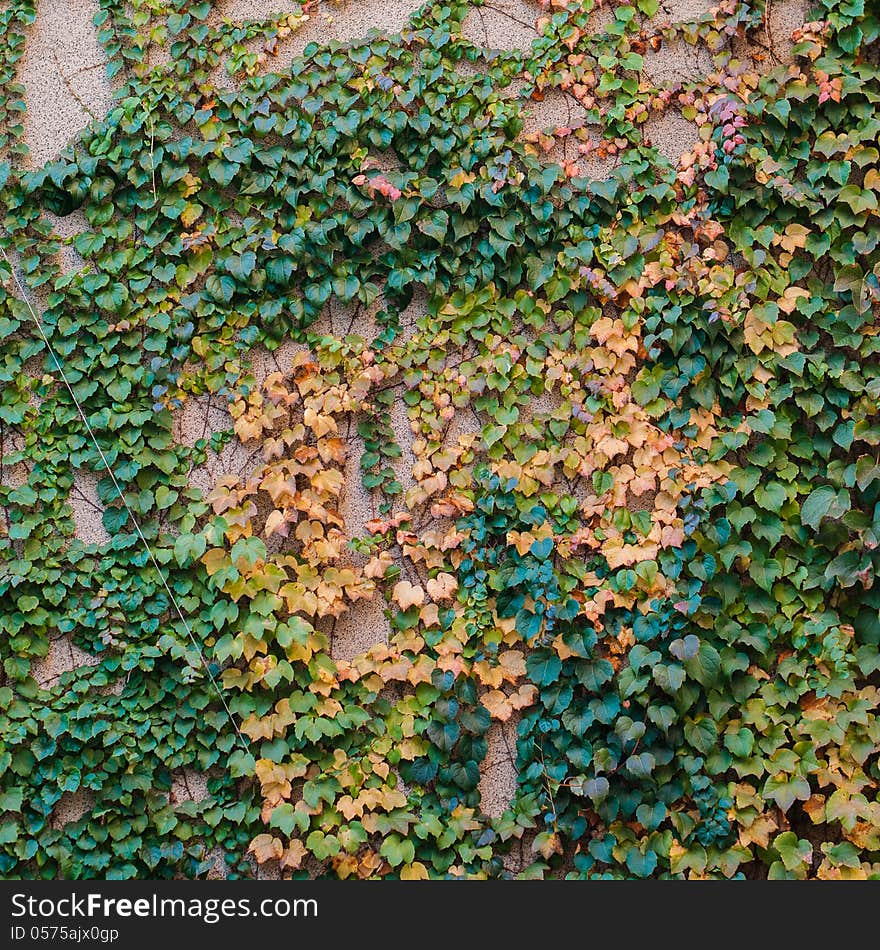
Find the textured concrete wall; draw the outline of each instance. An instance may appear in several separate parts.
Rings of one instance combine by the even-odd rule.
[[[92,21],[98,0],[39,0],[37,23],[31,31],[20,75],[27,94],[26,136],[34,165],[50,160],[89,121],[107,114],[112,94]],[[399,31],[418,4],[415,0],[345,0],[319,8],[302,30],[282,42],[266,68],[283,69],[310,41],[343,40],[364,36],[368,30]],[[526,50],[539,35],[536,22],[543,12],[532,0],[494,0],[491,7],[475,8],[464,21],[465,36],[488,50]],[[515,791],[515,717],[490,729],[489,748],[480,785],[486,812],[500,816]],[[347,660],[389,637],[389,627],[380,603],[361,602],[336,622],[331,632],[334,657]],[[672,43],[646,56],[645,73],[651,80],[672,82],[701,77],[712,69],[708,51]],[[586,112],[574,99],[559,91],[550,91],[542,102],[528,102],[524,136],[562,127],[574,129],[584,125]],[[358,462],[362,447],[356,435],[350,437],[341,508],[349,535],[361,534],[365,522],[376,515],[373,499],[359,487]],[[187,402],[176,418],[176,437],[190,444],[232,424],[225,405],[206,397]],[[78,536],[87,543],[106,541],[94,474],[80,472],[71,499]],[[672,111],[646,124],[645,135],[674,163],[697,141],[697,128]],[[790,57],[790,33],[805,22],[805,0],[775,0],[769,17],[768,34],[772,57],[779,62]],[[256,461],[255,452],[233,440],[225,450],[191,473],[191,484],[207,490],[223,474],[245,474]],[[95,663],[95,659],[61,637],[34,671],[41,684],[48,685],[67,670]],[[224,0],[214,15],[215,21],[265,17],[283,10],[285,0]],[[397,473],[405,488],[412,484],[409,422],[402,402],[394,410],[394,430],[404,452]],[[300,344],[287,343],[272,354],[262,349],[252,355],[257,378],[288,367]],[[691,20],[709,8],[708,0],[666,0],[657,19]],[[189,772],[176,775],[172,795],[176,802],[205,796],[205,779]],[[317,331],[332,335],[346,332],[352,315],[329,310]],[[56,811],[58,822],[75,819],[88,808],[88,801],[65,796]],[[479,429],[472,414],[458,414],[447,435],[450,441]],[[581,162],[584,172],[597,178],[608,177],[614,161],[592,159]],[[85,222],[73,215],[54,221],[59,234],[68,238],[84,228]],[[565,138],[544,154],[549,162],[577,157]],[[6,483],[20,481],[23,473],[3,466],[0,452],[0,477]],[[609,3],[592,14],[597,30],[611,18]],[[417,297],[403,323],[415,322],[424,307],[424,299]],[[61,255],[64,269],[77,268],[81,262],[70,248]],[[354,322],[353,330],[369,338],[370,315]],[[737,49],[738,56],[749,55],[749,50]]]
[[[29,35],[18,77],[25,87],[26,105],[25,130],[33,164],[40,165],[55,156],[69,139],[93,118],[99,118],[106,114],[111,102],[111,87],[106,77],[104,53],[98,42],[97,33],[92,21],[98,6],[96,0],[38,0],[36,22]]]

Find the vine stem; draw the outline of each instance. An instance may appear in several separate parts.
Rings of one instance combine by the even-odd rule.
[[[156,174],[155,149],[155,136],[154,123],[152,109],[146,110],[150,128],[150,146],[151,182],[153,199],[154,205],[157,201]]]
[[[97,121],[97,117],[88,104],[77,92],[74,88],[69,78],[65,73],[61,66],[56,50],[52,49],[52,54],[58,74],[67,91],[80,107],[93,121]],[[81,72],[85,71],[85,69],[78,71]]]
[[[550,800],[553,811],[553,823],[554,833],[558,832],[558,815],[555,802],[555,797],[551,785],[551,780],[546,768],[546,762],[542,746],[533,739],[533,745],[537,749],[541,759],[541,767],[546,789]],[[557,788],[563,784],[557,781]]]
[[[774,60],[778,63],[780,59],[776,52],[770,27],[771,0],[766,0],[762,18],[765,34],[770,54]]]

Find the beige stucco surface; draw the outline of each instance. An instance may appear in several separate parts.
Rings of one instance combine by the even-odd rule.
[[[283,53],[279,55],[279,61],[284,65],[294,56],[300,54],[309,42],[326,43],[332,40],[343,42],[366,36],[372,29],[386,33],[397,33],[407,25],[411,14],[421,6],[422,0],[387,0],[364,3],[359,0],[343,0],[337,3],[324,1],[318,5],[307,21],[283,46]],[[292,11],[293,7],[280,0],[223,0],[214,17],[236,21],[265,18],[274,14]]]
[[[55,156],[70,138],[93,118],[103,118],[111,105],[111,87],[106,77],[104,53],[98,42],[96,29],[92,21],[98,6],[96,0],[37,0],[37,21],[29,31],[24,58],[19,70],[19,78],[25,88],[25,133],[33,164],[40,165]]]
[[[26,92],[26,139],[34,165],[49,160],[92,119],[103,117],[111,106],[112,89],[105,76],[103,55],[92,22],[98,0],[38,0],[38,20],[29,33],[26,54],[19,70]],[[416,0],[345,0],[338,4],[322,4],[303,29],[283,42],[267,67],[281,69],[310,42],[347,41],[365,35],[368,30],[400,31],[419,4]],[[472,10],[464,23],[464,35],[487,50],[526,50],[540,36],[536,23],[543,11],[533,0],[494,0],[490,7]],[[515,791],[515,721],[493,726],[480,787],[486,812],[500,816]],[[358,603],[332,627],[333,656],[346,660],[389,637],[389,627],[381,601]],[[702,76],[712,68],[707,51],[670,43],[645,58],[645,78],[673,83]],[[583,107],[566,94],[551,90],[542,101],[527,103],[525,135],[566,127],[576,130],[586,122]],[[202,397],[188,401],[175,420],[175,437],[189,444],[231,425],[231,419],[223,401]],[[364,523],[376,515],[375,502],[360,486],[358,467],[361,446],[356,436],[350,438],[341,508],[350,535],[362,533]],[[70,499],[78,537],[85,543],[106,541],[94,473],[80,472]],[[697,128],[677,114],[669,113],[646,124],[645,134],[673,164],[697,141]],[[257,458],[251,448],[234,442],[191,473],[191,484],[207,490],[221,474],[246,474]],[[804,0],[776,0],[769,21],[768,38],[774,59],[783,60],[791,51],[790,33],[804,22]],[[34,664],[34,672],[41,684],[51,685],[64,671],[95,663],[95,658],[73,646],[67,638],[58,638],[47,658]],[[226,0],[213,15],[215,21],[266,17],[286,10],[283,0]],[[412,441],[406,409],[401,402],[393,411],[394,432],[404,450],[397,474],[406,489],[411,485]],[[263,350],[253,353],[254,371],[258,378],[287,367],[300,344],[288,343],[271,354]],[[709,8],[709,0],[665,0],[657,20],[696,19]],[[205,795],[204,780],[192,773],[176,775],[172,795],[178,801]],[[577,158],[575,139],[564,138],[543,155],[548,162]],[[57,809],[59,821],[75,819],[88,807],[88,800],[64,798]],[[480,429],[471,413],[459,413],[450,426],[449,440]],[[612,160],[580,159],[583,170],[597,178],[606,177],[613,166]],[[342,314],[329,312],[318,331],[337,334],[350,323]],[[54,221],[59,234],[68,238],[83,228],[84,222],[72,216]],[[597,30],[611,18],[608,2],[593,14]],[[66,270],[82,264],[69,247],[61,255]],[[353,329],[368,337],[371,328],[368,317],[354,320]],[[0,476],[6,482],[23,477],[0,461]],[[404,323],[415,322],[425,301],[418,297]]]

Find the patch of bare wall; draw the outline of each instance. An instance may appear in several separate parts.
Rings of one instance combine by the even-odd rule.
[[[90,121],[104,117],[111,105],[111,88],[106,76],[104,52],[98,41],[93,19],[98,9],[97,0],[38,0],[36,24],[29,31],[25,53],[19,72],[19,79],[24,86],[27,109],[24,122],[26,139],[32,163],[37,166],[56,157],[65,144]]]

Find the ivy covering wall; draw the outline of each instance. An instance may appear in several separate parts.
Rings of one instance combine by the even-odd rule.
[[[118,92],[115,107],[44,168],[27,165],[17,68],[36,3],[11,0],[0,11],[0,464],[26,473],[0,486],[0,811],[0,870],[6,877],[158,877],[253,876],[261,863],[294,877],[876,877],[880,872],[880,587],[880,427],[879,16],[866,0],[822,0],[813,6],[786,63],[766,43],[770,1],[724,0],[692,23],[665,25],[656,0],[618,6],[597,30],[590,1],[549,3],[532,50],[489,55],[461,35],[466,3],[427,3],[400,35],[306,48],[290,69],[270,73],[274,48],[300,26],[309,8],[235,26],[213,16],[209,0],[101,0],[97,23]],[[522,141],[524,105],[561,88],[587,110],[562,165],[541,158],[546,135]],[[488,733],[515,722],[517,791],[501,816],[480,807]],[[370,602],[385,606],[393,636],[350,659],[333,658],[334,622]],[[699,44],[715,57],[708,77],[672,84],[645,78],[644,56],[670,42]],[[645,139],[645,122],[672,111],[697,125],[699,141],[676,167]],[[78,473],[95,473],[108,542],[77,539],[69,496]],[[175,416],[206,393],[230,411],[230,428],[189,444],[175,437]],[[340,514],[354,432],[362,442],[358,476],[378,515],[353,533]],[[196,488],[190,472],[228,443],[253,453],[249,471]],[[32,672],[60,635],[93,659],[43,688]],[[373,315],[375,334],[319,332],[321,316],[332,302]],[[62,273],[52,221],[77,212],[89,225],[70,242],[84,266]],[[303,346],[258,383],[254,354],[288,341]],[[181,771],[206,776],[207,797],[179,802],[170,792]],[[585,175],[589,146],[616,163],[607,181]],[[391,411],[403,402],[413,435],[410,447],[396,438]],[[57,806],[73,794],[88,802],[80,818],[59,823]],[[33,300],[69,387],[32,319]],[[227,60],[238,87],[218,88],[217,68]],[[103,454],[140,529],[121,504]],[[757,67],[746,47],[768,47]]]

